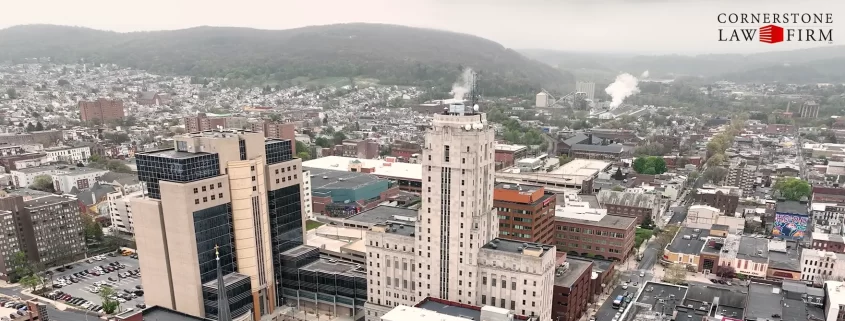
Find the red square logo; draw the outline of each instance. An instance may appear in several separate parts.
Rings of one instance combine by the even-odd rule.
[[[784,41],[784,28],[774,25],[767,25],[759,28],[759,36],[760,42],[768,43],[772,44],[773,43],[778,43]]]

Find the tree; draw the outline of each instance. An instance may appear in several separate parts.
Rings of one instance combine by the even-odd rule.
[[[327,139],[323,137],[317,137],[314,143],[319,146],[324,148],[328,148],[332,146],[332,143]]]
[[[666,282],[677,284],[685,283],[686,277],[687,270],[682,264],[676,263],[669,266],[666,270],[665,276],[664,277]]]
[[[36,128],[34,124],[30,123],[29,122],[26,126],[26,132],[32,132],[36,130]]]
[[[707,166],[717,166],[725,162],[727,159],[725,155],[721,153],[717,153],[719,154],[715,154],[709,158],[706,162]]]
[[[98,223],[94,219],[91,215],[86,214],[82,214],[83,224],[84,228],[84,232],[86,240],[101,241],[104,237],[102,229],[102,226]]]
[[[651,214],[647,214],[643,219],[642,224],[641,222],[641,227],[645,229],[653,229],[655,225],[655,224],[652,218]]]
[[[311,158],[311,156],[309,152],[305,151],[299,151],[301,152],[297,152],[297,158],[299,158],[304,161],[312,159]]]
[[[25,252],[15,252],[11,258],[10,263],[11,279],[16,280],[33,273],[33,269],[32,265],[27,256]]]
[[[621,192],[625,190],[625,188],[621,186],[617,185],[611,188],[612,191]]]
[[[679,226],[672,224],[673,225],[668,225],[663,228],[657,235],[656,241],[659,246],[659,248],[664,249],[674,238],[679,229]]]
[[[715,267],[714,268],[712,272],[712,273],[718,276],[723,278],[732,279],[736,277],[736,273],[734,268],[730,266],[726,265],[720,265]]]
[[[638,156],[662,156],[666,154],[666,149],[664,145],[659,143],[647,143],[647,144],[640,146],[635,149],[634,154]]]
[[[774,184],[773,189],[780,192],[780,195],[789,200],[799,201],[804,197],[809,197],[812,190],[809,183],[798,178],[790,177],[788,178],[781,178]]]
[[[624,175],[621,170],[621,168],[617,168],[617,170],[612,176],[613,179],[616,180],[623,180],[625,176]]]
[[[18,97],[15,89],[13,88],[9,88],[6,90],[6,94],[7,94],[9,99],[15,99]]]
[[[717,183],[721,181],[726,177],[728,173],[728,169],[718,166],[713,166],[706,169],[702,175],[702,178],[708,182],[713,183]]]
[[[35,291],[37,287],[43,283],[41,279],[37,276],[33,274],[30,274],[23,277],[19,280],[19,283],[25,288],[31,288],[33,292]]]
[[[668,169],[665,161],[662,157],[658,156],[649,156],[645,157],[640,157],[636,159],[633,164],[633,168],[637,173],[653,175],[657,174],[661,174],[665,173]]]
[[[566,164],[572,161],[573,159],[566,155],[563,155],[559,156],[559,163],[561,166]]]
[[[39,121],[39,123],[38,121],[35,127],[35,131],[43,131],[44,129],[44,128],[43,124]]]
[[[50,192],[54,192],[53,180],[52,180],[51,176],[47,175],[40,175],[33,178],[33,182],[30,186],[30,188],[42,191]]]
[[[115,296],[115,291],[112,287],[101,287],[100,291],[98,294],[102,300],[102,308],[106,314],[111,314],[115,312],[119,306],[119,302],[112,297]]]
[[[335,132],[333,136],[333,141],[335,145],[340,145],[343,141],[347,139],[346,135],[344,133],[340,132]]]

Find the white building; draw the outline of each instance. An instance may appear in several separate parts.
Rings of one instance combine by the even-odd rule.
[[[312,190],[311,184],[310,171],[303,170],[302,177],[302,194],[302,209],[303,217],[310,219],[314,219],[311,194]]]
[[[498,218],[493,205],[493,189],[495,168],[494,149],[494,130],[487,124],[486,115],[463,111],[463,105],[452,105],[449,114],[435,114],[431,129],[426,132],[422,158],[422,204],[416,225],[406,224],[376,225],[366,234],[369,294],[365,305],[367,321],[376,321],[394,307],[401,305],[413,305],[426,296],[477,306],[491,305],[511,310],[520,315],[538,315],[542,321],[551,319],[555,248],[550,246],[495,239],[498,234]]]
[[[845,283],[836,281],[828,281],[824,283],[825,297],[825,302],[824,307],[825,321],[834,321],[841,320],[840,314],[845,310]]]
[[[56,192],[64,193],[68,193],[75,187],[78,189],[84,189],[93,186],[97,178],[109,172],[108,170],[84,167],[79,167],[67,165],[59,166],[47,166],[26,168],[14,170],[10,172],[13,178],[13,184],[17,187],[28,187],[33,183],[36,177],[44,175],[50,176],[53,183],[53,187]]]
[[[108,212],[112,224],[112,228],[116,231],[129,234],[134,234],[134,221],[131,206],[131,198],[138,198],[143,196],[143,191],[138,191],[125,195],[123,195],[120,191],[116,191],[107,195],[108,203]]]
[[[487,306],[482,307],[480,313],[475,312],[463,314],[461,308],[457,307],[453,309],[443,310],[445,313],[434,311],[419,307],[414,307],[401,305],[394,308],[381,317],[381,321],[473,321],[476,314],[479,315],[480,320],[489,321],[514,321],[514,315],[510,310]],[[453,311],[456,313],[448,313]]]
[[[49,159],[53,162],[60,162],[58,161],[74,164],[81,162],[86,163],[91,156],[90,147],[86,146],[80,147],[58,147],[46,149],[45,150]]]
[[[801,267],[802,272],[801,276],[803,281],[811,281],[817,284],[821,284],[825,281],[832,280],[841,280],[845,279],[845,254],[836,253],[806,248],[802,250]]]
[[[549,107],[551,103],[550,98],[548,94],[544,92],[541,92],[536,95],[535,100],[535,107],[544,108]]]

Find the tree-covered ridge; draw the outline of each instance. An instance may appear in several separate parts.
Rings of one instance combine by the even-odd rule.
[[[18,26],[0,30],[0,60],[20,61],[31,57],[50,57],[56,62],[76,62],[80,61],[112,63],[161,73],[210,77],[224,77],[247,84],[264,83],[292,84],[297,78],[348,77],[362,77],[379,79],[381,84],[450,87],[465,66],[482,72],[484,91],[488,95],[536,92],[541,87],[556,88],[573,86],[573,77],[542,63],[530,59],[493,41],[469,35],[436,30],[389,25],[359,23],[308,27],[288,30],[261,30],[244,28],[204,27],[167,31],[120,33],[73,27],[45,25]]]

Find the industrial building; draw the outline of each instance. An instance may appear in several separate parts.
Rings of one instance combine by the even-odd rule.
[[[422,168],[421,164],[414,164],[398,162],[395,158],[377,159],[363,159],[339,156],[327,156],[303,162],[303,166],[314,169],[324,169],[356,172],[369,173],[385,179],[396,181],[401,190],[420,193],[422,189]]]

